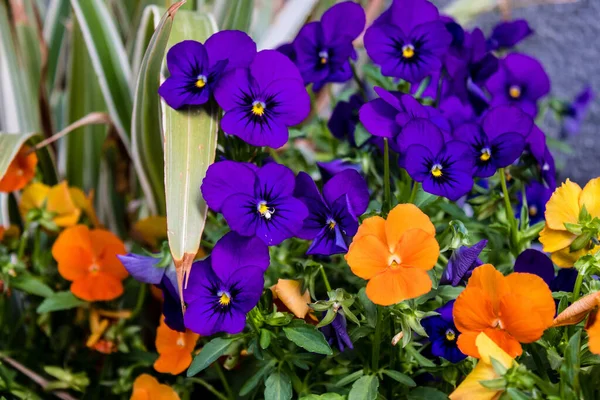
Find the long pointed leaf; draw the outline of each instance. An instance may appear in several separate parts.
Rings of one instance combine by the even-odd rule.
[[[204,228],[207,211],[207,206],[201,195],[200,186],[208,168],[214,161],[216,149],[219,123],[219,113],[217,107],[211,103],[203,107],[178,111],[168,107],[163,101],[163,126],[165,138],[165,181],[168,233],[169,244],[178,272],[178,284],[182,287],[183,277],[188,273],[194,258],[199,248],[201,236]],[[203,42],[216,30],[215,23],[210,15],[187,11],[179,11],[173,25],[168,48],[181,41],[191,39]]]
[[[254,0],[238,0],[229,5],[223,17],[219,24],[220,29],[224,30],[228,29],[239,30],[249,32],[252,20],[254,4]]]
[[[80,27],[96,74],[111,118],[120,137],[127,150],[130,151],[130,136],[131,118],[133,106],[132,93],[130,85],[132,81],[131,72],[126,52],[117,30],[104,2],[100,0],[71,0],[71,4]]]
[[[69,0],[52,0],[48,8],[47,15],[44,21],[43,35],[48,47],[47,74],[47,86],[49,91],[55,87],[57,76],[60,70],[59,66],[61,62],[61,53],[64,47],[67,20],[70,10]]]

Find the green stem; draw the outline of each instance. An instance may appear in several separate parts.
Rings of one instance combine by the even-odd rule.
[[[319,269],[323,279],[327,292],[331,292],[332,290],[332,289],[327,276],[324,270],[324,267],[321,265]]]
[[[221,381],[225,391],[227,392],[227,398],[232,400],[236,398],[235,397],[232,392],[227,380],[225,376],[222,368],[218,361],[213,364]]]
[[[413,184],[409,200],[408,202],[412,204],[415,204],[416,197],[420,183],[416,181],[414,181]]]
[[[578,300],[580,296],[581,288],[583,281],[584,275],[583,271],[578,271],[578,273],[574,287],[573,292],[573,298],[572,302],[574,302]]]
[[[379,370],[380,348],[381,337],[382,333],[383,323],[383,308],[378,306],[377,307],[377,319],[375,329],[375,334],[372,347],[372,372],[375,373]]]
[[[422,81],[414,95],[415,98],[420,99],[422,96],[424,92],[429,85],[431,80],[431,76],[426,77],[423,81]]]
[[[505,205],[506,216],[511,226],[514,224],[515,219],[513,209],[511,204],[507,186],[506,179],[505,171],[504,167],[499,169],[500,178],[503,194]]]
[[[23,260],[24,255],[28,238],[28,228],[30,228],[26,225],[20,239],[18,251],[18,258],[19,260]]]
[[[363,86],[363,83],[358,75],[357,70],[356,72],[356,67],[355,63],[350,62],[352,63],[350,63],[354,81],[356,82],[359,91],[364,100],[367,101],[368,97],[366,92]]]
[[[392,208],[392,204],[390,184],[390,177],[389,154],[389,147],[388,138],[384,138],[384,204],[388,213]]]
[[[141,311],[144,303],[146,292],[146,284],[142,283],[138,292],[138,296],[137,301],[135,307],[132,311],[131,316],[131,318],[135,318]]]
[[[229,400],[227,397],[222,394],[210,384],[202,379],[194,377],[195,378],[187,378],[189,379],[193,382],[197,383],[201,385],[217,397],[218,399],[223,400]]]
[[[447,257],[440,253],[439,256],[439,260],[445,265],[447,265],[449,261]]]

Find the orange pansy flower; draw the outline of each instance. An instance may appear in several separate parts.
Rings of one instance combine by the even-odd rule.
[[[500,377],[494,368],[491,360],[492,358],[499,362],[505,368],[509,369],[516,364],[513,358],[508,354],[484,333],[479,333],[476,337],[475,342],[478,352],[482,358],[471,372],[449,397],[452,400],[468,400],[472,399],[483,400],[492,400],[499,399],[504,391],[487,388],[480,383],[482,381],[495,379]]]
[[[0,180],[0,192],[10,192],[22,189],[24,187],[32,180],[35,175],[35,170],[38,160],[37,156],[35,152],[29,153],[31,148],[25,145],[23,145],[8,167],[5,174]]]
[[[369,281],[366,288],[366,294],[373,303],[387,306],[422,295],[430,291],[432,283],[427,271],[433,268],[439,256],[439,246],[435,238],[435,228],[428,216],[413,204],[399,204],[389,214],[387,220],[377,216],[365,219],[359,228],[345,258],[354,274]]]
[[[192,354],[199,336],[199,335],[189,330],[185,332],[180,332],[173,330],[166,325],[162,317],[160,324],[157,330],[157,334],[155,343],[159,356],[154,365],[155,370],[162,373],[168,373],[176,375],[186,370],[192,361]]]
[[[545,329],[551,326],[555,312],[555,304],[550,290],[545,282],[536,275],[525,273],[513,273],[505,277],[490,264],[485,264],[476,268],[473,272],[464,291],[458,296],[453,309],[454,322],[461,334],[458,339],[457,344],[462,353],[475,357],[480,357],[476,344],[476,339],[480,332],[484,333],[512,357],[516,357],[522,353],[521,343],[533,343],[541,337]]]
[[[142,374],[135,379],[133,386],[133,391],[130,400],[180,400],[179,395],[169,386],[160,383],[153,376],[146,374]]]
[[[271,290],[273,294],[273,300],[278,306],[279,311],[284,311],[288,310],[294,314],[298,318],[303,319],[308,315],[312,320],[317,320],[308,305],[311,301],[310,295],[307,289],[301,294],[301,282],[297,280],[283,279],[279,279],[276,285],[271,286]]]
[[[123,293],[123,286],[121,281],[127,277],[128,273],[116,256],[127,253],[122,241],[111,232],[99,229],[90,230],[86,225],[76,225],[65,230],[59,235],[52,249],[52,255],[58,263],[58,270],[62,277],[72,282],[71,291],[78,297],[87,301],[105,301],[115,299]]]
[[[570,246],[578,236],[566,230],[565,223],[578,224],[580,212],[584,206],[592,218],[600,216],[600,177],[589,181],[583,189],[577,184],[568,179],[559,187],[555,191],[546,205],[545,217],[546,225],[540,233],[540,241],[543,245],[543,251],[552,253],[551,258],[557,266],[565,268],[572,267],[580,257],[595,249],[590,250],[585,248],[574,252],[570,252]]]

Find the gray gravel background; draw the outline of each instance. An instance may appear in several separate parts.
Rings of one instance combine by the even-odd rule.
[[[596,95],[596,99],[590,108],[586,121],[579,135],[567,140],[574,152],[569,155],[555,154],[558,164],[562,166],[561,179],[568,177],[582,184],[595,177],[600,176],[600,103],[598,94],[600,90],[600,0],[580,0],[576,3],[564,4],[550,4],[530,6],[523,8],[513,9],[512,14],[513,19],[525,18],[536,32],[517,47],[519,51],[530,54],[541,61],[550,77],[552,84],[551,94],[561,97],[572,98],[585,84],[590,84]],[[495,24],[501,20],[500,13],[489,13],[479,17],[472,25],[479,26],[487,36]],[[550,121],[546,121],[543,127],[548,135],[556,136],[558,127]],[[449,3],[449,0],[432,0],[440,8]]]

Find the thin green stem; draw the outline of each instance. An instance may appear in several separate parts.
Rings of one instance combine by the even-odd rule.
[[[332,289],[327,276],[325,272],[324,267],[321,265],[319,268],[321,274],[327,291],[328,292],[332,291]]]
[[[356,82],[359,91],[364,100],[367,101],[368,97],[363,85],[363,83],[358,75],[355,63],[350,62],[352,63],[350,63],[354,81]]]
[[[19,260],[23,260],[24,255],[28,238],[28,225],[26,225],[20,239],[18,251],[18,258]]]
[[[577,271],[579,272],[576,279],[573,291],[573,298],[572,302],[574,302],[578,300],[580,296],[581,288],[583,281],[584,275],[583,271]]]
[[[443,264],[447,265],[449,261],[447,257],[440,253],[439,255],[439,259]]]
[[[136,303],[135,307],[132,311],[131,316],[131,318],[135,318],[141,311],[143,307],[144,302],[146,293],[146,284],[142,283],[138,292],[137,302]]]
[[[392,209],[392,204],[390,184],[390,176],[389,153],[389,147],[388,138],[384,138],[384,203],[387,213]]]
[[[221,366],[218,362],[216,362],[212,364],[214,365],[218,375],[224,388],[227,393],[227,398],[232,400],[235,399],[235,398],[223,371],[222,367]]]
[[[194,377],[195,378],[187,378],[189,379],[193,382],[197,383],[201,385],[217,397],[218,399],[223,400],[229,400],[227,397],[222,394],[210,384],[202,379]]]
[[[412,204],[415,204],[416,197],[420,183],[416,181],[414,181],[413,184],[409,200],[408,202]]]
[[[500,179],[505,205],[506,216],[512,227],[515,221],[514,212],[511,204],[507,186],[505,170],[504,168],[499,168]]]
[[[429,85],[431,80],[431,76],[428,76],[427,78],[422,81],[414,95],[417,99],[421,98],[424,92]]]
[[[380,346],[383,324],[383,308],[378,306],[377,307],[377,319],[375,329],[375,334],[372,347],[372,370],[375,374],[379,370]]]

